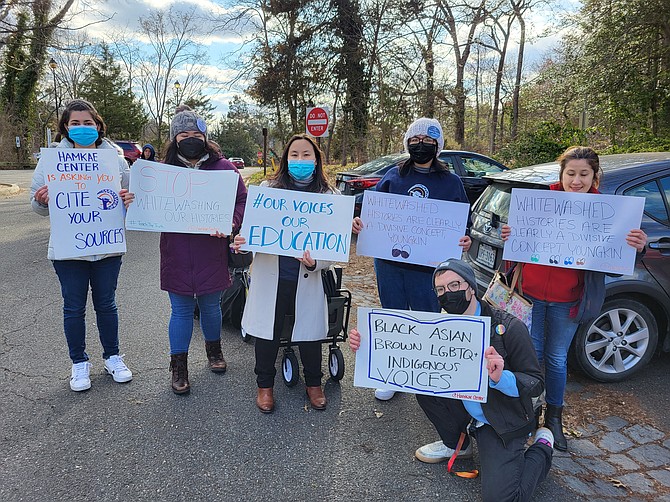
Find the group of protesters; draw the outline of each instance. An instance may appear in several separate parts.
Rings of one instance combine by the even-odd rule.
[[[488,401],[484,404],[417,394],[418,403],[437,430],[440,440],[418,448],[415,455],[421,461],[430,463],[472,455],[471,435],[477,442],[482,470],[483,500],[527,500],[550,469],[553,449],[566,450],[568,445],[561,426],[567,370],[567,351],[581,319],[580,306],[585,294],[585,283],[595,283],[590,272],[533,264],[523,264],[523,289],[533,301],[531,332],[520,320],[481,301],[473,269],[458,257],[448,257],[436,268],[375,258],[374,266],[381,308],[490,317],[492,341],[484,356],[489,379]],[[327,301],[320,272],[333,263],[312,257],[307,250],[298,258],[256,252],[251,270],[251,282],[241,328],[255,339],[256,406],[264,414],[275,410],[273,389],[280,338],[287,328],[300,351],[307,397],[313,409],[324,410],[328,402],[322,388],[322,342],[328,331]],[[163,232],[160,237],[160,285],[168,293],[171,309],[168,330],[172,392],[186,395],[190,389],[188,358],[194,326],[194,309],[197,303],[209,369],[218,374],[228,369],[221,345],[221,295],[231,284],[228,263],[229,252],[239,253],[246,242],[240,233],[248,189],[238,176],[231,235]],[[118,383],[130,382],[132,374],[119,351],[118,316],[115,295],[122,254],[91,255],[67,260],[56,259],[50,241],[48,254],[61,284],[64,330],[72,364],[70,386],[76,392],[91,388],[89,358],[85,349],[85,313],[89,287],[92,293],[105,370]],[[410,159],[389,170],[375,188],[380,192],[468,203],[461,180],[438,157],[444,145],[443,129],[436,119],[419,118],[409,126],[402,141]],[[207,123],[188,107],[179,110],[172,120],[162,162],[185,169],[237,171],[208,136]],[[321,194],[338,194],[324,172],[324,157],[313,137],[299,133],[288,141],[275,174],[262,184],[273,188]],[[67,104],[59,120],[60,149],[114,149],[107,139],[105,122],[90,102],[77,99]],[[602,173],[597,154],[588,147],[571,147],[559,159],[559,181],[550,189],[571,192],[596,193]],[[32,208],[40,215],[49,215],[49,194],[42,162],[35,171],[31,189]],[[130,173],[126,161],[119,156],[120,196],[128,209],[136,197],[128,190]],[[647,235],[635,228],[627,235],[627,243],[643,254]],[[351,350],[360,348],[361,334],[355,328],[348,333]],[[365,231],[364,222],[357,216],[351,225],[354,235]],[[457,244],[467,253],[472,242],[466,231]],[[374,395],[381,400],[392,399],[394,392],[379,388]],[[544,427],[537,427],[543,395],[546,400]],[[142,159],[156,160],[153,146],[143,147]],[[503,224],[500,237],[506,241],[512,229]],[[602,273],[595,278],[596,287],[605,288]],[[534,433],[531,447],[526,440]]]

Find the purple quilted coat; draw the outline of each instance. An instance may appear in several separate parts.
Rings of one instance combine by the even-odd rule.
[[[186,296],[208,294],[223,290],[229,287],[231,283],[228,267],[228,239],[214,237],[203,234],[168,233],[161,233],[160,242],[160,275],[161,289],[167,291]],[[233,229],[239,229],[242,222],[247,195],[247,191],[241,176],[238,183],[233,220]],[[237,171],[232,163],[224,159],[219,159],[202,165],[199,169],[206,170],[232,170]]]

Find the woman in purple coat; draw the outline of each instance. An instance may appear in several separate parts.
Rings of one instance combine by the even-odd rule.
[[[222,291],[231,285],[228,269],[228,250],[229,242],[226,236],[218,233],[213,235],[174,233],[163,232],[160,239],[160,275],[161,289],[168,292],[171,305],[171,315],[168,329],[169,333],[172,379],[172,390],[177,394],[189,393],[190,389],[188,375],[187,358],[193,330],[193,312],[197,301],[200,311],[200,322],[205,341],[205,346],[210,369],[214,372],[223,373],[228,368],[221,349],[221,319],[220,299]],[[207,139],[207,127],[205,121],[190,109],[177,113],[173,118],[170,129],[170,141],[165,156],[165,163],[189,169],[216,170],[236,170],[233,164],[222,158]],[[233,220],[233,231],[241,226],[247,194],[246,188],[240,176],[238,183]],[[127,206],[133,200],[133,193],[123,196]]]

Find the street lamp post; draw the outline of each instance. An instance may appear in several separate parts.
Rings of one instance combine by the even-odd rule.
[[[49,65],[52,71],[54,89],[55,109],[56,121],[58,121],[58,117],[59,109],[60,105],[58,101],[57,84],[56,79],[56,75],[55,71],[58,66],[57,62],[52,58],[49,60]]]
[[[177,79],[174,83],[174,86],[176,94],[176,107],[180,106],[179,93],[181,86],[181,85]]]

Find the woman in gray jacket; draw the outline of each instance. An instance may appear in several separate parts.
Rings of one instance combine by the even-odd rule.
[[[105,370],[120,384],[132,380],[132,374],[123,361],[123,356],[119,355],[118,328],[118,317],[115,294],[121,263],[121,254],[88,255],[76,259],[56,260],[52,243],[50,239],[48,253],[60,282],[64,305],[64,329],[72,365],[70,386],[73,391],[83,391],[91,388],[89,358],[85,351],[85,315],[88,292],[90,285],[95,310],[100,340],[102,344]],[[67,104],[59,122],[59,133],[62,139],[56,148],[116,149],[113,145],[105,139],[106,125],[92,104],[84,100],[76,99]],[[44,217],[49,215],[49,194],[42,163],[38,163],[31,184],[31,201],[33,210]],[[119,156],[118,164],[122,187],[127,189],[129,180],[129,168],[123,157]]]

